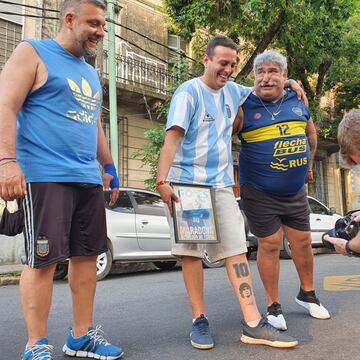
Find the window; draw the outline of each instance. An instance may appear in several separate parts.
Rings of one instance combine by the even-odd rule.
[[[164,217],[164,204],[160,196],[155,194],[148,193],[144,192],[134,191],[131,193],[135,200],[137,204],[136,213],[139,214],[146,215],[159,216]]]
[[[328,209],[324,206],[318,202],[312,199],[308,198],[309,203],[311,211],[311,213],[325,215],[329,215]]]
[[[20,42],[22,33],[22,25],[18,24],[0,18],[0,70],[1,70],[15,48],[18,43]]]
[[[108,191],[104,192],[105,203],[107,208],[114,211],[119,212],[134,212],[133,206],[130,199],[128,193],[125,191],[121,191],[120,189],[120,193],[118,198],[115,204],[114,205],[110,205],[111,199],[111,191]]]
[[[178,54],[176,53],[181,52],[186,52],[186,44],[184,40],[179,36],[178,35],[168,34],[168,47],[170,48],[169,51],[169,59],[174,60],[176,60]]]
[[[165,206],[164,205],[160,196],[154,194],[142,192],[131,192],[134,197],[138,205],[140,206],[144,205],[163,208]]]

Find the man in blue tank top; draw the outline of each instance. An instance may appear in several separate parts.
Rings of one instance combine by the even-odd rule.
[[[240,184],[243,209],[247,217],[251,231],[258,239],[257,264],[267,297],[268,305],[267,319],[272,325],[281,330],[287,330],[287,325],[281,309],[278,290],[279,270],[279,253],[283,236],[289,241],[293,258],[300,280],[300,291],[295,300],[309,311],[311,316],[321,319],[327,319],[331,316],[315,295],[313,281],[313,256],[311,242],[309,216],[309,207],[306,193],[305,182],[312,179],[312,166],[317,144],[316,131],[308,110],[302,101],[297,99],[295,93],[284,89],[284,83],[287,76],[287,66],[285,57],[274,51],[267,51],[255,57],[254,64],[255,83],[253,92],[247,99],[239,110],[234,126],[242,143],[239,155]]]
[[[237,59],[236,44],[227,37],[219,36],[214,38],[208,43],[203,60],[205,69],[203,76],[192,79],[179,86],[172,98],[167,123],[167,130],[164,143],[158,163],[157,188],[164,202],[168,207],[168,217],[173,244],[172,254],[181,258],[184,281],[192,308],[193,321],[191,329],[190,340],[192,346],[198,349],[209,349],[214,347],[214,342],[210,332],[209,323],[206,315],[203,292],[204,281],[202,263],[205,250],[213,262],[224,259],[229,280],[233,288],[244,317],[242,325],[243,333],[240,341],[251,344],[261,344],[275,347],[286,348],[296,346],[298,342],[293,338],[282,333],[269,324],[266,319],[261,317],[256,304],[249,264],[246,258],[246,237],[244,229],[244,221],[234,196],[232,185],[234,184],[231,145],[232,128],[237,110],[250,94],[251,90],[228,80],[235,69]],[[170,202],[179,200],[169,182],[210,186],[213,190],[215,200],[214,205],[217,221],[220,243],[212,245],[175,243],[173,221],[170,214],[172,206]]]
[[[57,263],[70,258],[68,278],[72,296],[73,315],[63,352],[70,356],[109,359],[119,359],[123,353],[122,349],[107,342],[103,337],[101,327],[93,325],[93,306],[96,284],[96,257],[107,250],[106,224],[103,194],[103,188],[112,188],[112,201],[117,200],[119,181],[100,121],[102,91],[96,70],[84,61],[84,55],[94,55],[99,41],[103,38],[105,22],[104,14],[105,6],[103,0],[64,0],[60,8],[60,31],[54,40],[26,40],[17,47],[2,71],[0,82],[0,197],[6,200],[24,197],[25,230],[24,230],[26,261],[21,277],[20,286],[21,301],[28,334],[28,340],[22,360],[52,360],[52,346],[48,344],[46,329],[51,302],[54,269]],[[104,168],[102,177],[99,164]]]

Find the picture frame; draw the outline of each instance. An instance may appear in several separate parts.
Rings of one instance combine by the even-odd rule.
[[[214,204],[214,190],[209,186],[174,183],[170,183],[174,191],[181,201],[177,202],[172,200],[173,219],[175,238],[175,243],[215,244],[220,242]]]

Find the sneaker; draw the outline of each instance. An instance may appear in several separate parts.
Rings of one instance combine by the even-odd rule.
[[[123,350],[119,347],[113,345],[106,341],[103,336],[103,332],[100,325],[95,328],[91,327],[88,328],[88,332],[84,335],[78,338],[74,338],[72,335],[72,329],[69,327],[66,344],[63,347],[63,352],[68,356],[78,357],[85,358],[92,358],[104,360],[112,360],[120,358],[123,354]]]
[[[310,291],[304,291],[301,287],[299,293],[295,299],[296,302],[300,305],[307,309],[312,317],[319,319],[329,319],[330,315],[328,311],[320,302],[316,295],[314,290]]]
[[[202,314],[193,322],[192,326],[192,330],[190,334],[190,340],[193,347],[199,349],[210,349],[214,347],[214,343],[210,333],[209,324],[209,323],[206,317]]]
[[[48,342],[47,338],[42,338],[28,348],[26,348],[23,355],[22,360],[52,360],[53,358],[52,359],[53,346],[49,345],[48,346]]]
[[[298,341],[282,332],[281,332],[270,324],[266,318],[262,318],[257,326],[253,328],[249,326],[243,321],[243,333],[240,339],[243,343],[252,344],[256,344],[267,345],[272,347],[281,348],[286,348],[295,347],[298,343]]]
[[[285,319],[282,312],[281,306],[278,302],[273,302],[267,309],[267,313],[266,317],[269,323],[274,327],[278,329],[283,331],[287,330],[287,327]]]

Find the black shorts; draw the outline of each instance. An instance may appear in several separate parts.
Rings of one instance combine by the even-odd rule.
[[[292,196],[282,197],[268,194],[258,190],[248,184],[241,185],[241,204],[247,218],[251,232],[258,237],[266,237],[271,235],[278,231],[282,224],[300,231],[310,231],[310,221],[309,217],[310,211],[305,186],[296,194]]]
[[[26,262],[32,268],[42,268],[63,261],[72,256],[95,256],[107,251],[107,238],[104,199],[102,186],[94,184],[52,183],[27,183],[27,194],[24,200],[25,226],[24,230]]]

